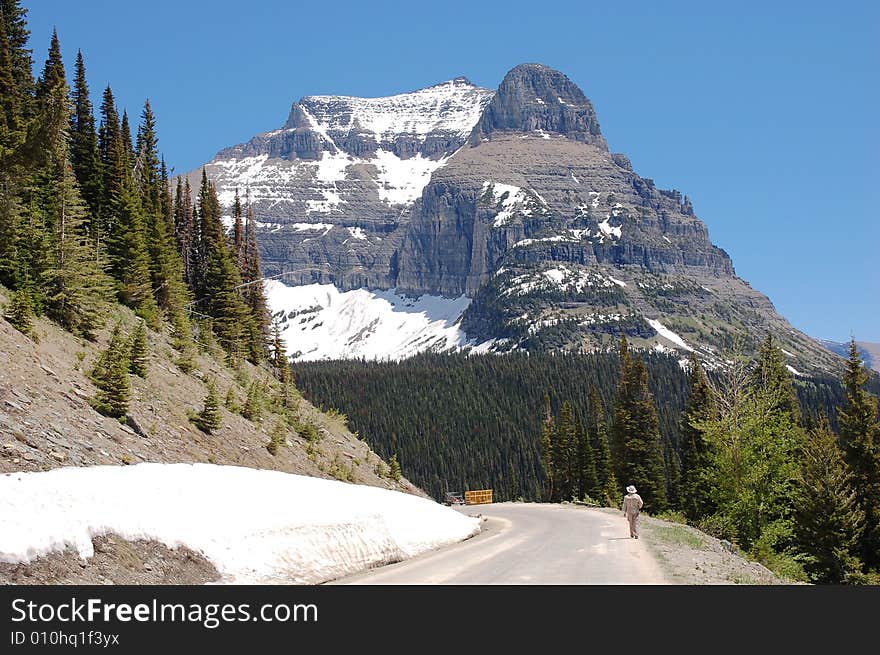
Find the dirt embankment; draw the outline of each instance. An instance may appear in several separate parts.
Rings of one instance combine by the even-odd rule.
[[[0,563],[0,585],[63,584],[90,585],[97,584],[132,585],[171,584],[196,585],[219,581],[220,575],[214,566],[200,554],[183,546],[171,549],[156,541],[127,541],[115,535],[106,535],[93,539],[94,555],[87,559],[81,559],[76,551],[71,548],[42,557],[28,564],[12,564]]]

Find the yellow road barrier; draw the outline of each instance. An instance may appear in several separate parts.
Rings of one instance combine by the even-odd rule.
[[[486,490],[479,490],[465,491],[465,503],[469,505],[476,504],[484,504],[493,502],[493,489],[488,489]]]

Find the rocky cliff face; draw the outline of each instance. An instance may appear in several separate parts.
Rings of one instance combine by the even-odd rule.
[[[497,132],[540,133],[544,132],[561,134],[576,141],[588,143],[607,150],[607,146],[600,130],[597,116],[592,104],[578,87],[562,73],[540,64],[522,64],[508,72],[482,116],[473,133],[471,142],[476,145],[485,137]]]
[[[566,75],[537,63],[512,68],[494,94],[461,78],[419,91],[389,98],[310,97],[295,104],[284,127],[220,153],[207,169],[220,188],[222,201],[231,202],[234,187],[248,187],[263,226],[262,247],[267,274],[286,272],[285,284],[333,283],[338,289],[396,289],[397,293],[472,299],[462,317],[463,343],[480,343],[491,349],[538,348],[590,350],[609,347],[625,332],[638,346],[681,353],[694,350],[717,364],[742,334],[749,349],[771,331],[790,353],[792,370],[832,368],[837,360],[814,341],[793,329],[765,297],[736,276],[729,255],[711,243],[706,225],[696,216],[690,200],[677,191],[657,189],[652,180],[637,175],[626,155],[610,153],[591,102]],[[290,324],[289,340],[296,341],[297,330],[316,328],[303,319],[303,328]],[[290,317],[308,308],[279,307]],[[364,330],[345,338],[362,339]]]
[[[384,98],[358,98],[342,96],[310,96],[294,104],[283,128],[259,135],[245,143],[222,150],[205,168],[217,186],[221,202],[229,207],[236,191],[249,194],[260,223],[264,270],[269,276],[287,272],[283,280],[289,284],[335,283],[347,289],[393,287],[396,279],[396,260],[413,207],[433,172],[444,165],[466,141],[494,92],[476,86],[463,77],[417,91]]]

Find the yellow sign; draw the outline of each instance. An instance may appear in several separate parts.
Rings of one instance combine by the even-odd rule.
[[[465,503],[469,505],[476,504],[484,504],[493,502],[493,492],[491,488],[487,490],[479,490],[465,491]]]

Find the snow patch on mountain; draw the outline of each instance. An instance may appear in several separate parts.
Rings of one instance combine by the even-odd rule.
[[[471,349],[481,345],[469,339],[459,325],[459,319],[471,300],[464,296],[452,299],[426,295],[416,298],[399,295],[392,291],[371,291],[360,289],[344,292],[331,284],[316,284],[292,287],[273,279],[264,283],[271,312],[281,315],[283,336],[289,353],[297,361],[361,358],[384,360],[399,360],[422,352]],[[487,350],[491,345],[482,344],[482,350]]]
[[[687,345],[681,337],[671,330],[665,327],[659,320],[653,319],[646,319],[649,325],[661,336],[665,338],[677,346],[688,351],[693,351],[693,348]]]
[[[490,91],[476,87],[459,78],[433,86],[408,93],[376,98],[366,98],[330,95],[322,96],[308,96],[301,101],[300,105],[308,108],[309,115],[319,132],[329,136],[333,132],[348,133],[354,128],[374,134],[380,143],[397,134],[412,134],[424,137],[435,132],[454,133],[465,139],[479,119],[485,106],[494,94]]]
[[[433,172],[444,165],[448,160],[447,156],[436,161],[425,157],[419,153],[412,157],[405,159],[400,158],[392,152],[380,149],[376,153],[375,158],[370,161],[377,169],[378,192],[381,199],[390,205],[396,205],[409,204],[418,199],[429,182]]]

